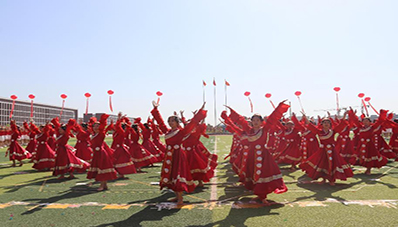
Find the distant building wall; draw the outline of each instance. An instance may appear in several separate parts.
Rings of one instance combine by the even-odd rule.
[[[54,118],[60,116],[61,107],[43,104],[37,103],[33,103],[33,119],[36,125],[44,124]],[[15,120],[18,125],[20,125],[25,121],[29,122],[30,120],[31,106],[30,102],[16,100],[12,119]],[[4,98],[0,98],[0,125],[7,125],[11,122],[9,116],[11,111],[13,100]],[[62,115],[61,122],[65,123],[72,118],[77,120],[78,114],[78,110],[70,108],[64,108]]]

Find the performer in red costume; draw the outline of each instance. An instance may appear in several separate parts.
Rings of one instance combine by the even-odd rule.
[[[17,141],[21,134],[19,128],[16,124],[14,120],[11,120],[10,124],[12,133],[11,136],[11,141],[8,150],[7,149],[6,156],[8,152],[9,154],[9,160],[13,162],[12,166],[15,167],[16,165],[16,160],[20,162],[19,166],[22,166],[23,164],[22,160],[31,158],[31,154],[20,145]]]
[[[71,179],[75,178],[73,172],[76,170],[82,172],[86,170],[90,165],[90,164],[83,160],[75,156],[75,149],[71,146],[67,144],[69,139],[71,135],[71,129],[76,126],[76,122],[74,119],[70,119],[67,125],[61,125],[59,121],[58,117],[51,120],[52,123],[56,132],[57,137],[56,140],[56,155],[55,164],[53,172],[53,176],[61,176],[57,179],[65,179],[64,174],[69,173],[69,178]]]
[[[301,133],[300,152],[301,150],[302,156],[302,162],[306,162],[308,158],[318,151],[319,147],[319,143],[317,138],[316,137],[316,133],[312,132],[311,130],[307,129],[306,125],[314,123],[310,122],[304,114],[301,121],[299,121],[294,113],[293,112],[292,120],[295,124],[295,125]]]
[[[349,177],[353,177],[353,173],[350,167],[341,156],[339,152],[336,147],[335,135],[340,132],[347,126],[346,121],[341,121],[339,125],[335,127],[332,127],[332,121],[328,118],[326,118],[321,121],[322,129],[318,129],[317,127],[312,124],[310,124],[306,127],[313,132],[318,134],[321,143],[320,148],[305,162],[300,165],[301,169],[306,172],[309,177],[315,180],[323,178],[322,184],[327,180],[329,181],[330,185],[335,185],[336,179],[345,180]],[[345,118],[346,114],[345,112],[343,119]]]
[[[159,112],[157,103],[153,102],[154,108],[151,113],[158,124],[162,132],[165,133],[165,137],[167,146],[167,152],[162,166],[160,184],[160,189],[166,187],[172,190],[176,193],[176,197],[175,201],[180,205],[183,203],[183,199],[182,195],[183,191],[188,192],[192,192],[195,187],[188,164],[186,153],[181,146],[183,139],[189,135],[193,129],[201,120],[205,118],[207,111],[203,110],[205,103],[201,108],[184,128],[181,128],[179,124],[179,118],[176,116],[171,116],[168,118],[168,122],[170,129],[167,128]]]
[[[299,134],[299,129],[295,126],[294,122],[289,120],[284,124],[286,125],[279,124],[279,127],[284,130],[280,136],[280,142],[278,147],[275,151],[275,158],[278,164],[291,164],[291,170],[295,170],[297,164],[299,164],[302,159],[302,153],[300,149],[300,144],[301,138]]]
[[[215,162],[206,155],[203,151],[203,147],[199,146],[200,142],[200,138],[203,133],[203,128],[202,124],[198,124],[194,130],[186,137],[184,139],[182,144],[183,148],[186,152],[190,170],[193,180],[199,181],[198,187],[204,187],[203,182],[209,182],[214,175],[214,169],[217,165],[217,162]],[[204,150],[208,152],[206,148]]]
[[[114,127],[113,143],[111,148],[115,150],[113,155],[114,161],[114,166],[116,170],[119,174],[119,178],[125,178],[124,175],[128,174],[132,174],[137,172],[131,156],[128,150],[128,148],[125,144],[125,139],[129,133],[125,131],[127,124],[131,124],[127,117],[123,117],[121,113],[119,113],[117,122]]]
[[[275,126],[290,106],[285,104],[283,100],[278,106],[271,115],[269,115],[265,123],[261,115],[256,114],[251,117],[251,125],[241,116],[232,109],[230,107],[231,114],[229,118],[224,110],[221,116],[227,125],[231,127],[242,137],[246,138],[248,142],[243,149],[243,159],[240,167],[241,169],[241,179],[248,190],[252,190],[255,195],[257,195],[257,199],[261,200],[265,204],[270,204],[267,200],[267,195],[273,192],[278,194],[286,192],[287,188],[284,183],[280,170],[272,156],[266,148],[267,136],[270,129]],[[238,127],[235,125],[240,125],[241,129]]]
[[[54,125],[50,124],[50,127],[48,133],[48,141],[47,141],[49,146],[55,151],[56,147],[55,138],[56,132],[54,128]]]
[[[91,139],[91,147],[93,150],[93,159],[90,167],[87,174],[87,179],[94,179],[101,182],[100,186],[97,190],[99,191],[108,190],[107,181],[117,179],[117,173],[113,165],[112,158],[112,154],[109,148],[104,141],[105,137],[107,121],[109,115],[103,114],[99,122],[93,119],[92,129],[94,133]]]
[[[392,121],[390,121],[390,128],[392,128],[392,134],[390,138],[389,144],[395,153],[396,155],[396,161],[398,161],[398,121],[396,120]]]
[[[36,137],[37,143],[35,150],[36,154],[35,153],[35,157],[33,160],[34,165],[31,167],[40,170],[44,170],[53,168],[55,163],[55,153],[53,149],[49,146],[47,142],[49,135],[49,131],[51,126],[48,123],[44,126],[40,126],[40,130],[33,124],[32,123],[33,130],[37,133]]]
[[[148,123],[144,124],[141,123],[141,118],[136,118],[136,122],[141,130],[142,134],[142,146],[147,150],[154,156],[155,156],[157,160],[156,162],[163,162],[164,154],[161,150],[156,147],[154,143],[150,140],[151,134],[151,132],[150,127]]]
[[[359,120],[352,109],[349,112],[350,120],[360,129],[357,136],[358,140],[358,144],[356,147],[356,152],[359,157],[359,165],[363,166],[367,168],[365,174],[370,175],[371,173],[371,168],[380,168],[387,164],[387,158],[380,154],[380,150],[377,148],[378,144],[375,140],[375,134],[379,129],[386,121],[387,111],[383,110],[380,111],[380,115],[376,123],[372,124],[370,118],[363,118],[362,123]]]
[[[25,129],[28,131],[29,138],[29,142],[26,147],[25,149],[30,153],[32,154],[31,158],[32,162],[33,162],[36,153],[35,149],[37,145],[36,134],[37,136],[37,131],[35,130],[33,130],[37,127],[33,125],[33,122],[30,122],[30,127],[27,122],[24,122],[23,124]]]
[[[151,120],[150,119],[149,124],[151,128],[151,133],[152,141],[158,149],[162,151],[163,155],[166,151],[166,148],[163,142],[161,142],[160,138],[161,132],[158,125],[156,124]]]
[[[76,149],[76,157],[77,157],[89,163],[91,163],[93,154],[93,152],[90,146],[90,136],[91,132],[86,123],[81,122],[81,124],[76,124],[73,130],[77,133],[76,136],[77,141],[74,148]]]

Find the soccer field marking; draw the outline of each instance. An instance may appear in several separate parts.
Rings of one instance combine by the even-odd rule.
[[[211,189],[210,200],[212,201],[216,201],[217,199],[217,171],[214,171],[214,175],[211,181]],[[216,154],[217,152],[217,136],[215,136],[214,139],[214,152],[212,153]]]
[[[396,165],[391,167],[387,170],[381,174],[377,177],[374,179],[379,179],[386,175],[387,175],[387,173],[391,171],[393,169],[398,167],[398,164],[396,164]]]
[[[42,192],[47,180],[47,179],[43,181],[43,183],[39,189],[39,192]]]
[[[6,203],[0,204],[0,209],[6,209],[13,206],[25,206],[28,211],[39,207],[43,207],[43,209],[63,209],[85,207],[101,207],[102,210],[126,210],[132,207],[146,207],[151,206],[158,210],[167,209],[188,209],[190,210],[195,208],[202,209],[207,209],[211,210],[217,208],[230,207],[235,209],[258,208],[269,206],[261,203],[223,200],[225,202],[209,202],[197,203],[178,205],[175,203],[170,202],[152,203],[115,204],[111,204],[94,202],[78,203],[69,204],[67,203],[33,203],[14,201]],[[372,208],[379,207],[390,208],[397,209],[398,204],[398,200],[338,200],[331,198],[327,198],[326,200],[320,201],[304,201],[290,202],[285,199],[283,202],[271,202],[271,207],[275,205],[279,206],[283,205],[295,208],[316,207],[326,207],[332,204],[339,204],[347,206],[350,205],[354,205],[367,206]]]

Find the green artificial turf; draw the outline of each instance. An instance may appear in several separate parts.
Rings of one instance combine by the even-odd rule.
[[[383,168],[372,170],[372,176],[363,175],[364,168],[355,165],[354,177],[345,181],[337,181],[336,186],[311,183],[302,171],[290,171],[287,166],[280,166],[289,191],[283,194],[271,194],[268,198],[276,203],[268,207],[248,202],[254,196],[239,185],[237,176],[233,172],[228,162],[224,157],[228,154],[232,140],[232,136],[213,136],[202,141],[210,151],[214,152],[216,139],[216,152],[219,156],[219,164],[217,170],[217,177],[203,189],[184,195],[185,206],[177,208],[166,201],[175,195],[167,190],[159,190],[158,182],[160,173],[160,164],[144,169],[145,173],[128,175],[129,179],[113,181],[109,183],[110,190],[103,192],[95,191],[99,184],[88,185],[94,181],[86,179],[86,174],[76,174],[77,179],[60,181],[49,172],[38,172],[31,168],[32,164],[27,162],[21,167],[10,167],[10,161],[4,157],[5,149],[0,149],[0,226],[197,226],[398,226],[398,162],[391,162]],[[210,201],[212,194],[216,197],[216,201]],[[74,146],[75,140],[71,139],[70,143]],[[6,204],[11,205],[2,208]]]

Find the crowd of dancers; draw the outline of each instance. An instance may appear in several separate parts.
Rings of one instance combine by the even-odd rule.
[[[172,200],[182,205],[184,192],[190,193],[197,187],[201,187],[213,177],[217,162],[217,155],[209,151],[200,140],[202,136],[207,137],[205,120],[207,112],[203,105],[190,120],[186,120],[181,111],[181,116],[174,115],[167,118],[168,128],[158,109],[158,104],[154,101],[150,117],[144,124],[141,118],[130,119],[120,113],[116,122],[107,123],[109,115],[103,114],[100,119],[92,118],[86,123],[77,123],[74,119],[70,119],[67,124],[61,124],[58,118],[53,119],[45,125],[37,126],[33,122],[25,123],[20,128],[12,120],[9,128],[0,128],[0,147],[8,146],[7,153],[14,166],[23,164],[22,160],[29,159],[33,162],[33,168],[39,171],[52,171],[54,176],[74,178],[74,172],[87,172],[87,178],[100,182],[99,191],[108,189],[107,182],[128,175],[142,172],[141,168],[151,166],[155,163],[162,163],[160,178],[160,189],[167,188],[173,190],[177,197]],[[388,159],[398,160],[398,125],[387,111],[381,110],[378,119],[374,122],[363,116],[358,117],[351,108],[341,117],[329,117],[316,121],[303,115],[300,120],[293,114],[291,118],[283,117],[290,106],[281,102],[267,118],[255,113],[249,120],[228,106],[229,112],[223,110],[221,117],[228,131],[233,134],[233,142],[228,156],[233,170],[239,177],[239,181],[249,190],[253,192],[261,202],[268,204],[267,195],[273,192],[278,194],[288,191],[278,164],[289,164],[292,170],[299,168],[315,181],[320,178],[334,186],[336,180],[344,180],[353,176],[352,165],[358,165],[366,168],[366,174],[370,174],[372,168],[380,168],[388,163]],[[382,132],[388,128],[393,130],[389,143],[383,138]],[[113,138],[110,146],[104,141],[110,131]],[[76,143],[74,147],[67,144],[71,137],[76,137]],[[160,138],[162,134],[165,139],[165,145]],[[19,144],[27,144],[25,148]]]

